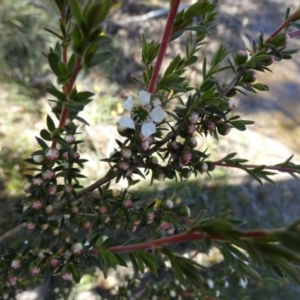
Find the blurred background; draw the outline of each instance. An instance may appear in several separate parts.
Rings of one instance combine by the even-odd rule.
[[[43,53],[57,41],[42,28],[58,29],[57,22],[58,14],[52,0],[0,0],[0,105],[1,109],[0,122],[0,235],[15,225],[12,217],[13,205],[22,199],[25,180],[23,176],[26,166],[23,160],[29,156],[37,147],[35,138],[45,126],[46,115],[50,111],[46,89],[50,84],[55,82]],[[153,40],[159,43],[167,12],[168,1],[156,0],[123,0],[110,15],[106,23],[107,33],[114,39],[110,49],[114,54],[114,59],[80,76],[77,85],[78,90],[92,90],[95,94],[94,100],[81,115],[89,122],[90,126],[82,126],[82,137],[86,142],[81,148],[82,157],[89,159],[84,172],[91,182],[105,174],[108,166],[99,160],[108,156],[115,144],[114,139],[118,137],[115,124],[123,113],[122,102],[129,94],[134,96],[142,88],[132,78],[142,76],[140,37],[143,32],[148,41]],[[249,126],[245,133],[232,130],[230,134],[217,142],[210,137],[199,140],[199,150],[208,149],[213,159],[221,158],[230,152],[238,152],[239,157],[249,159],[249,163],[264,164],[276,164],[282,162],[294,153],[294,162],[300,163],[300,114],[299,53],[290,61],[275,62],[271,67],[273,73],[259,74],[258,81],[268,85],[271,91],[247,96],[239,95],[233,99],[236,107],[235,111],[245,119],[255,120],[255,125]],[[235,217],[247,219],[249,228],[284,226],[300,216],[300,187],[299,182],[286,175],[277,176],[277,187],[267,184],[260,186],[245,174],[238,170],[217,169],[212,174],[212,178],[205,176],[197,180],[193,179],[175,186],[169,181],[153,186],[158,195],[176,195],[176,201],[181,202],[183,197],[195,212],[206,208],[211,214],[231,208]],[[290,7],[293,13],[300,1],[292,0],[281,1],[277,0],[220,0],[218,22],[214,33],[207,38],[207,43],[199,54],[199,63],[191,68],[187,74],[192,86],[197,87],[202,83],[201,68],[203,56],[210,57],[223,42],[233,52],[251,47],[252,39],[257,39],[262,29],[267,37],[277,28],[284,19],[286,8]],[[296,299],[300,290],[287,278],[279,284],[267,281],[259,284],[255,283],[246,293],[250,294],[256,299]],[[184,50],[184,38],[171,44],[167,53],[166,62]],[[153,188],[146,181],[141,197],[153,198]],[[300,40],[293,39],[287,46],[291,49],[300,48]],[[255,298],[255,293],[262,287],[263,292],[259,292],[259,298]],[[224,78],[220,77],[221,81],[228,82],[230,77]],[[193,1],[182,1],[183,7]]]

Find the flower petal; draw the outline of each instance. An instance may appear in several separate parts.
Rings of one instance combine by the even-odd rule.
[[[149,93],[146,91],[143,90],[138,93],[139,101],[142,106],[145,106],[150,103],[150,99],[151,93]]]
[[[151,119],[156,123],[158,123],[162,122],[165,116],[165,112],[162,108],[161,106],[158,106],[156,107],[151,111],[149,115],[150,115]]]
[[[161,100],[157,99],[154,99],[152,102],[152,106],[155,107],[163,105],[162,104]]]
[[[121,128],[128,128],[135,129],[135,124],[133,120],[128,116],[127,115],[123,115],[120,119],[118,123]]]
[[[134,101],[132,97],[130,96],[129,95],[127,99],[123,104],[123,108],[129,111],[130,113],[134,104]]]
[[[141,132],[145,137],[149,137],[150,136],[156,132],[156,127],[154,123],[143,123],[141,128]]]

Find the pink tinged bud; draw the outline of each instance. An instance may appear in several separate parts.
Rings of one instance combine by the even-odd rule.
[[[53,170],[50,169],[46,170],[46,171],[42,173],[42,177],[46,180],[52,180],[50,179],[54,178],[55,174]]]
[[[158,181],[163,181],[165,178],[165,173],[163,171],[162,171],[155,172],[155,176],[154,174],[155,179],[160,180]]]
[[[144,135],[141,133],[139,135],[139,140],[142,142],[148,141],[149,137]]]
[[[65,280],[72,281],[73,277],[72,278],[72,273],[70,272],[66,272],[66,273],[62,275],[62,278]]]
[[[60,260],[56,258],[52,258],[50,262],[50,265],[55,268],[59,266],[61,262]]]
[[[30,274],[33,276],[39,274],[40,270],[40,268],[36,266],[30,269]]]
[[[230,110],[231,110],[235,107],[233,101],[232,100],[228,100],[227,104],[227,108]]]
[[[53,206],[51,205],[47,205],[45,209],[45,211],[47,214],[51,214],[53,211]]]
[[[141,221],[140,219],[135,219],[137,220],[134,220],[133,224],[135,225],[139,225]]]
[[[169,142],[167,145],[169,151],[172,152],[176,152],[180,150],[181,146],[182,145],[175,141],[171,141],[173,142]]]
[[[71,119],[69,118],[68,117],[65,121],[65,125],[67,125],[67,126],[71,123]]]
[[[44,158],[45,158],[44,155],[34,155],[32,158],[35,163],[39,163],[43,162]]]
[[[132,201],[129,199],[128,199],[123,202],[123,206],[126,208],[128,208],[132,207]]]
[[[80,154],[76,152],[77,153],[73,153],[72,155],[72,159],[75,160],[79,160],[80,156]]]
[[[189,134],[193,134],[194,133],[196,129],[195,125],[191,124],[192,125],[188,125],[187,129],[187,133]]]
[[[185,145],[186,145],[191,148],[195,148],[196,147],[198,143],[196,138],[194,137],[190,137],[185,140]]]
[[[39,177],[37,178],[33,178],[32,182],[34,186],[38,187],[42,185],[43,183],[43,179]]]
[[[131,158],[132,154],[132,150],[130,148],[126,147],[121,150],[121,154],[123,158],[127,159]]]
[[[172,227],[166,230],[168,234],[173,234],[175,230],[175,229],[176,228]]]
[[[155,219],[156,215],[154,211],[150,211],[152,212],[149,212],[147,216],[148,220],[152,220]]]
[[[64,189],[66,193],[72,193],[73,189],[73,186],[71,185],[66,185]]]
[[[55,195],[57,191],[57,188],[54,184],[53,186],[49,186],[48,191],[49,195]]]
[[[148,140],[149,144],[151,144],[155,142],[155,138],[152,134],[151,136],[149,136]]]
[[[164,204],[166,208],[171,209],[175,206],[174,205],[173,201],[168,199],[168,200],[164,202]]]
[[[108,223],[110,220],[110,216],[106,215],[108,216],[105,216],[104,221],[104,223]]]
[[[49,224],[46,223],[41,225],[41,229],[44,231],[48,229],[49,228]]]
[[[72,252],[75,254],[81,254],[83,250],[83,245],[80,243],[75,243],[72,247]]]
[[[16,259],[15,261],[14,259],[11,263],[11,268],[15,270],[21,267],[21,261]]]
[[[119,163],[119,169],[123,170],[127,170],[130,166],[130,164],[128,162],[124,161],[123,161]]]
[[[32,222],[28,222],[26,225],[26,228],[29,230],[34,230],[36,228],[36,224]]]
[[[192,153],[188,151],[183,151],[182,156],[181,154],[180,162],[184,165],[185,165],[189,164],[192,158]]]
[[[8,281],[11,286],[15,286],[17,282],[17,279],[19,279],[15,276],[13,276],[9,278]]]
[[[53,236],[58,236],[60,232],[61,231],[57,228],[52,231]]]
[[[64,152],[64,154],[63,152],[61,156],[63,157],[61,158],[68,159],[69,155],[69,153],[68,152]]]
[[[198,113],[194,112],[190,114],[188,118],[189,123],[192,124],[197,124],[199,122],[200,118]]]
[[[160,226],[161,228],[166,230],[170,228],[170,223],[168,221],[165,221],[161,222]]]
[[[108,206],[101,206],[100,205],[99,210],[102,214],[104,214],[108,213],[109,209]]]
[[[67,162],[63,162],[60,164],[63,168],[63,170],[67,170],[69,167],[69,163]]]
[[[75,139],[74,135],[66,135],[65,137],[65,141],[70,144],[74,142],[75,140]]]
[[[54,161],[58,159],[60,154],[58,150],[54,148],[49,148],[46,152],[45,154],[46,158],[50,161]]]
[[[133,173],[134,172],[130,169],[129,168],[126,172],[126,177],[131,177]]]
[[[215,122],[212,121],[208,123],[207,126],[207,130],[211,131],[215,129],[216,125]]]
[[[131,228],[131,232],[135,232],[137,230],[137,226],[135,225]]]
[[[39,201],[34,201],[32,204],[32,209],[35,210],[40,210],[42,206],[42,202],[38,200]]]
[[[144,151],[148,150],[150,145],[148,140],[146,141],[145,141],[141,143],[141,147],[142,151]]]
[[[90,229],[92,227],[92,223],[90,221],[86,221],[84,224],[84,228],[86,229]]]
[[[32,185],[32,184],[28,182],[28,183],[25,184],[23,189],[25,193],[30,193]]]
[[[77,206],[73,206],[75,207],[72,207],[72,212],[73,214],[77,214],[79,212],[79,208]]]

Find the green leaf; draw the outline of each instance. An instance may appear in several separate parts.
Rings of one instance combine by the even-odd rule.
[[[48,115],[47,116],[47,127],[50,132],[54,131],[56,127],[55,128],[55,124],[51,117]]]
[[[273,234],[278,240],[279,240],[282,245],[289,249],[297,252],[300,253],[300,236],[292,232],[284,231],[278,231]]]
[[[60,76],[61,75],[59,70],[59,66],[60,58],[58,54],[54,52],[50,52],[48,55],[48,62],[53,72],[56,76]]]
[[[49,147],[48,146],[43,140],[38,137],[35,137],[38,143],[44,151],[45,150]]]
[[[157,267],[155,257],[149,253],[145,252],[141,252],[140,254],[142,259],[145,264],[156,276],[158,275],[157,272]]]
[[[266,85],[261,83],[257,83],[255,84],[251,84],[252,87],[260,91],[269,91],[269,87]]]
[[[72,275],[75,282],[78,283],[79,283],[81,278],[81,274],[78,267],[76,266],[75,265],[75,264],[71,262],[70,264],[69,262],[69,267],[71,270]]]
[[[58,90],[53,86],[50,86],[52,87],[46,89],[48,93],[49,93],[54,96],[58,98],[56,99],[62,100],[60,101],[65,101],[67,100],[66,95]]]
[[[109,248],[113,246],[115,242],[115,238],[112,236],[113,237],[109,237],[102,243],[102,247],[105,248]]]
[[[97,52],[87,64],[88,67],[91,67],[96,65],[113,57],[113,56],[111,52],[106,50],[107,51],[103,51]]]
[[[45,140],[48,141],[52,141],[52,138],[50,132],[44,129],[43,128],[40,132],[40,136]]]
[[[44,30],[52,34],[58,38],[62,40],[63,40],[63,37],[57,33],[49,29],[45,28],[43,28]]]
[[[72,13],[76,20],[79,25],[82,21],[82,17],[81,10],[79,4],[77,0],[70,0],[70,5]]]

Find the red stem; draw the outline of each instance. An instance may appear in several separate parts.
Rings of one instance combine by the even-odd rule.
[[[296,172],[298,173],[299,171],[293,168],[280,167],[272,166],[265,166],[265,169],[275,170],[281,172]],[[213,162],[214,165],[224,167],[228,167],[237,168],[241,169],[241,166],[236,164],[228,164],[224,162]],[[258,167],[259,167],[259,165],[247,164],[243,164],[242,166],[246,168],[249,168],[254,169]]]
[[[148,91],[149,93],[153,93],[155,88],[156,83],[165,53],[172,33],[172,29],[173,25],[177,12],[180,2],[180,0],[173,0],[173,2],[171,3],[169,12],[165,28],[160,47],[156,62],[154,68],[152,76],[149,84]]]
[[[203,236],[201,233],[195,232],[185,232],[177,235],[159,239],[131,245],[119,246],[112,247],[107,250],[117,253],[122,252],[129,252],[143,250],[147,250],[156,247],[164,246],[165,245],[178,243],[194,241],[198,240],[202,240]],[[264,238],[268,233],[264,230],[252,230],[250,231],[246,231],[240,234],[240,238]],[[217,240],[226,241],[226,238],[216,235],[208,235],[211,240]]]
[[[294,13],[279,26],[270,36],[267,40],[268,41],[275,37],[277,34],[291,22],[298,17],[299,17],[300,13],[300,9],[299,9]]]

